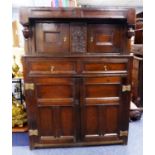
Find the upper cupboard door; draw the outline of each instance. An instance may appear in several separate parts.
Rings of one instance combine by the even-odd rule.
[[[36,40],[35,44],[37,53],[55,53],[53,54],[60,53],[65,53],[69,51],[69,26],[68,24],[56,23],[36,23]]]
[[[88,52],[93,53],[119,53],[123,52],[121,51],[123,46],[122,42],[124,38],[123,37],[123,27],[120,26],[122,25],[98,24],[89,24],[88,27]]]

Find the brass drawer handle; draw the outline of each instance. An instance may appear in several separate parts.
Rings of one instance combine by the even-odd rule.
[[[107,65],[104,65],[104,70],[107,71],[108,69],[107,70]]]
[[[51,72],[54,72],[54,68],[56,67],[52,66],[51,67]]]
[[[65,43],[67,41],[67,37],[64,37],[63,41],[64,40]]]

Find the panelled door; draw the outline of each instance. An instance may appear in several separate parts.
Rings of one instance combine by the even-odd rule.
[[[51,53],[57,54],[69,52],[69,24],[63,23],[36,23],[35,34],[36,42],[35,42],[37,54],[38,53],[44,54]]]
[[[72,78],[37,78],[33,80],[34,82],[34,103],[28,107],[30,111],[33,107],[35,112],[31,117],[31,119],[36,119],[37,124],[34,126],[32,125],[33,130],[37,130],[38,133],[36,143],[35,141],[34,146],[43,146],[48,143],[51,144],[58,144],[71,143],[76,142],[76,137],[77,131],[76,126],[76,113],[76,109],[75,84],[75,80]],[[30,127],[31,129],[31,125],[30,123]]]
[[[118,76],[106,76],[104,77],[92,77],[84,78],[82,83],[81,92],[81,104],[80,102],[81,110],[81,128],[82,126],[81,132],[83,141],[87,142],[88,141],[98,141],[102,140],[107,141],[116,140],[114,141],[120,140],[120,144],[121,143],[121,139],[119,139],[121,130],[127,130],[128,126],[123,127],[121,124],[123,124],[122,120],[122,116],[123,116],[127,115],[123,113],[123,109],[124,111],[128,110],[129,102],[126,98],[126,100],[121,100],[124,98],[122,94],[122,77]],[[127,118],[126,116],[125,119]]]
[[[121,53],[122,51],[123,43],[122,45],[123,39],[125,39],[125,35],[123,33],[123,28],[122,26],[118,24],[119,25],[105,24],[89,24],[88,27],[88,52],[91,53]]]
[[[31,147],[41,147],[49,145],[49,146],[71,144],[81,142],[83,143],[96,142],[106,143],[107,144],[112,142],[117,143],[122,143],[124,142],[121,136],[123,131],[123,136],[127,137],[126,133],[128,130],[128,125],[127,121],[128,119],[129,99],[127,96],[130,94],[127,92],[122,92],[123,87],[122,82],[125,77],[120,76],[110,76],[96,77],[68,78],[48,77],[33,78],[34,90],[27,90],[26,93],[28,106],[29,120],[29,131],[33,131],[30,135]],[[33,132],[37,131],[36,133]]]

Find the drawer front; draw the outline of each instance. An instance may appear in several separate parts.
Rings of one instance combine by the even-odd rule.
[[[85,59],[71,58],[25,58],[23,62],[24,66],[25,77],[45,76],[50,76],[61,75],[68,76],[72,75],[79,76],[90,74],[127,74],[130,67],[129,59],[127,58],[89,58]]]
[[[37,60],[35,59],[30,59],[32,60],[28,60],[27,64],[29,65],[29,71],[28,69],[29,75],[29,76],[42,75],[46,75],[65,74],[69,75],[67,74],[75,74],[76,72],[76,63],[73,61],[62,60],[58,60],[48,59],[50,60],[42,59]]]
[[[98,73],[127,73],[128,67],[128,60],[120,60],[104,59],[106,60],[90,61],[84,61],[82,67],[82,73],[86,74],[95,73],[93,74]]]

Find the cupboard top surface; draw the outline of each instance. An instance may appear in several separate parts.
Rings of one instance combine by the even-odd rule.
[[[20,10],[20,20],[21,24],[25,25],[29,23],[29,19],[70,19],[107,19],[114,20],[112,19],[121,20],[126,20],[129,26],[130,25],[135,25],[135,9],[133,8],[126,8],[112,7],[94,8],[61,8],[43,7],[22,7]]]

